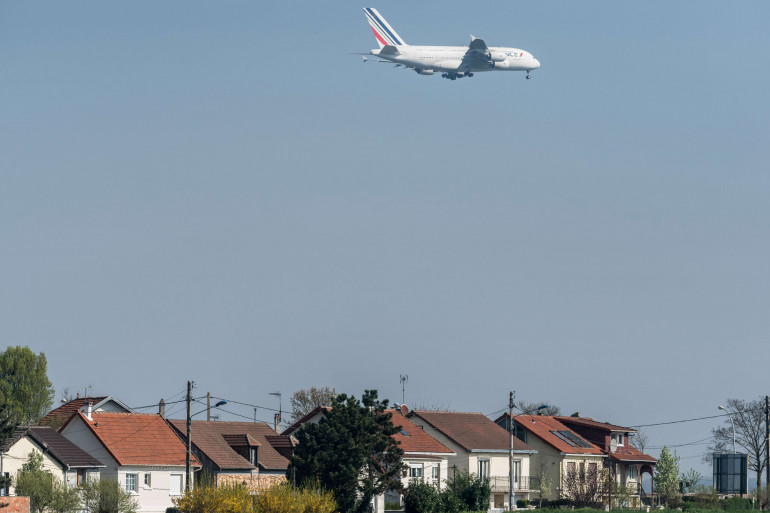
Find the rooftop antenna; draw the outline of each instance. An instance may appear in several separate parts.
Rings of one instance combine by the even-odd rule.
[[[405,375],[400,375],[400,381],[402,385],[402,404],[406,403],[405,402],[405,386],[408,381],[408,375],[404,374]]]

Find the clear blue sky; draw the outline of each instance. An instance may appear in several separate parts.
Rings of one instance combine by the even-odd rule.
[[[274,408],[272,393],[325,384],[352,394],[374,387],[391,400],[400,400],[399,374],[408,374],[407,403],[490,413],[505,407],[510,388],[524,400],[544,400],[601,420],[632,425],[711,415],[728,396],[751,399],[770,392],[763,380],[769,351],[770,157],[770,2],[758,1],[592,1],[394,2],[373,5],[412,44],[466,44],[471,33],[494,45],[516,46],[532,52],[543,64],[528,82],[522,73],[492,73],[452,82],[349,56],[377,45],[356,2],[169,2],[3,2],[0,6],[0,145],[0,327],[5,343],[45,352],[56,391],[92,385],[95,393],[114,395],[130,405],[146,405],[179,393],[192,378],[200,391]],[[652,447],[692,442],[708,437],[717,420],[648,429]],[[699,467],[704,444],[679,448],[683,468]]]

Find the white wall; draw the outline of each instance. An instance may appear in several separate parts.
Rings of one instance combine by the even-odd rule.
[[[15,478],[18,472],[24,464],[28,461],[30,452],[34,451],[38,454],[42,454],[43,458],[43,469],[49,471],[56,477],[61,480],[65,480],[65,473],[59,463],[48,454],[42,452],[39,447],[28,438],[24,437],[14,444],[2,458],[2,473],[8,473],[10,477]],[[15,495],[15,490],[12,485],[9,490],[10,495]]]
[[[62,431],[62,435],[99,460],[105,466],[100,473],[100,479],[117,479],[121,485],[125,489],[127,481],[126,474],[137,474],[137,489],[134,495],[139,503],[139,511],[143,513],[165,513],[166,508],[173,506],[172,499],[176,496],[171,493],[172,475],[182,475],[181,490],[184,491],[185,467],[153,466],[145,465],[119,466],[97,438],[79,417],[75,417]],[[150,473],[150,486],[144,486],[144,473]]]

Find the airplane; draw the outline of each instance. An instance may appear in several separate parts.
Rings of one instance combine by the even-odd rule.
[[[407,44],[379,13],[375,8],[363,8],[366,16],[380,49],[374,49],[368,52],[382,60],[378,62],[391,62],[399,66],[414,69],[419,75],[432,75],[436,72],[442,72],[442,77],[452,80],[465,77],[473,77],[475,72],[490,71],[526,71],[526,78],[531,79],[530,72],[540,67],[540,62],[530,53],[520,49],[507,47],[488,47],[482,39],[471,36],[470,46],[412,46]],[[368,58],[364,57],[364,63]]]

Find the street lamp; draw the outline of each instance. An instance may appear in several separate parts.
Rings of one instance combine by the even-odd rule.
[[[720,405],[719,404],[718,409],[726,411],[732,425],[733,439],[733,454],[735,454],[736,453],[735,446],[736,435],[734,422],[730,411],[725,408],[724,406]]]

